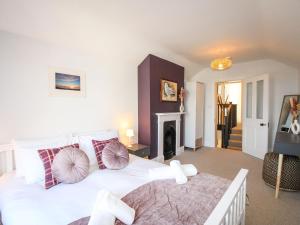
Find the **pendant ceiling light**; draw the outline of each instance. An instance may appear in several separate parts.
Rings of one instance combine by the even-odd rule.
[[[213,60],[210,65],[212,67],[210,68],[214,70],[218,70],[220,71],[225,70],[231,67],[232,65],[232,61],[231,57],[227,57],[223,58],[218,58]]]

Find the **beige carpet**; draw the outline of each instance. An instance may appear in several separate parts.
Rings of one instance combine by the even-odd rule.
[[[199,171],[207,172],[212,174],[231,179],[237,174],[240,168],[245,168],[249,170],[247,181],[247,191],[250,201],[250,205],[246,207],[246,225],[300,225],[300,192],[280,192],[279,199],[274,198],[275,190],[266,185],[262,179],[262,160],[250,156],[241,152],[232,150],[219,150],[208,148],[202,148],[195,152],[187,150],[181,155],[172,159],[180,159],[182,163],[192,163],[197,167]]]

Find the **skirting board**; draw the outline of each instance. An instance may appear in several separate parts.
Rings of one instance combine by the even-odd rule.
[[[184,151],[184,146],[182,146],[178,148],[176,152],[176,155],[179,155],[183,153]]]
[[[164,156],[158,156],[154,158],[151,160],[159,162],[164,163]],[[177,156],[183,153],[184,151],[184,146],[179,147],[176,151],[176,156]]]
[[[160,156],[156,157],[150,160],[156,161],[162,163],[164,163],[164,156]]]

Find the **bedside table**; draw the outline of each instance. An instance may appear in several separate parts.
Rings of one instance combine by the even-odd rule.
[[[127,147],[129,153],[143,158],[148,158],[150,155],[150,147],[148,146],[143,145],[139,144],[132,144],[132,146],[130,147],[126,146],[126,149]]]

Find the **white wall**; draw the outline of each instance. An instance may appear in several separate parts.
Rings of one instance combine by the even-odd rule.
[[[137,65],[150,53],[174,62],[185,67],[187,76],[191,76],[200,70],[198,65],[191,62],[182,57],[171,52],[154,43],[150,43],[143,40],[128,36],[121,38],[117,35],[118,43],[113,33],[110,41],[101,42],[102,46],[95,46],[97,50],[88,52],[83,50],[44,42],[29,38],[0,31],[0,144],[9,142],[13,138],[22,138],[39,137],[77,131],[86,131],[110,128],[120,129],[122,135],[125,127],[133,127],[137,133],[138,106],[137,99]],[[48,67],[59,67],[82,70],[86,72],[86,98],[58,97],[48,97]]]
[[[213,71],[209,68],[203,70],[193,77],[192,80],[197,81],[204,82],[206,86],[205,106],[205,132],[204,137],[205,139],[204,144],[211,147],[215,145],[215,141],[214,126],[213,127],[215,114],[214,85],[215,81],[236,80],[241,80],[252,76],[261,75],[267,73],[270,75],[270,125],[269,148],[272,148],[276,132],[278,119],[280,114],[281,107],[283,96],[289,94],[299,94],[299,80],[300,76],[297,69],[273,60],[265,59],[264,60],[260,60],[237,64],[233,65],[233,67],[225,71]]]

